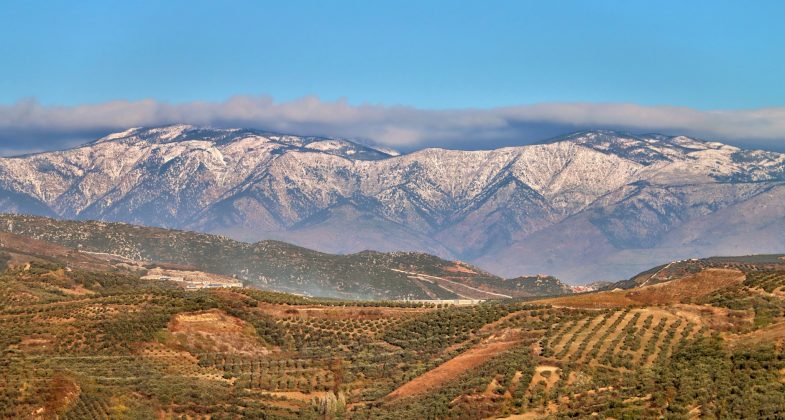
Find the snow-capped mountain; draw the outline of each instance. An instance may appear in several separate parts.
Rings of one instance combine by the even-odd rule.
[[[0,159],[0,210],[68,218],[97,219],[218,233],[242,240],[278,239],[329,252],[416,250],[469,261],[502,275],[546,272],[571,281],[618,279],[667,260],[721,253],[772,252],[785,250],[785,154],[743,149],[681,136],[633,135],[604,131],[582,132],[541,144],[484,151],[428,149],[402,155],[340,139],[294,136],[239,129],[226,130],[179,125],[165,127],[129,129],[70,150]]]

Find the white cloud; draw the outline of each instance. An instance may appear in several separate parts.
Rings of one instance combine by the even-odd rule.
[[[290,133],[335,136],[362,139],[405,150],[431,146],[466,148],[490,148],[502,145],[523,144],[582,129],[608,128],[640,132],[657,132],[692,135],[744,146],[766,147],[778,150],[785,150],[785,107],[750,110],[700,110],[682,107],[621,104],[555,103],[486,109],[426,110],[409,107],[373,105],[352,105],[345,101],[323,101],[312,96],[281,104],[268,97],[237,96],[222,102],[194,102],[173,104],[147,100],[133,102],[117,101],[99,104],[74,106],[44,106],[33,100],[24,100],[12,105],[0,106],[0,152],[41,150],[65,147],[117,130],[138,126],[152,126],[176,123],[257,128]]]

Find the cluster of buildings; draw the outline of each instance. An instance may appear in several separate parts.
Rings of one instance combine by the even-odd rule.
[[[148,271],[147,275],[140,278],[150,280],[172,281],[179,284],[184,288],[188,290],[195,290],[207,288],[232,288],[236,287],[240,288],[244,285],[238,280],[233,278],[216,276],[201,272],[189,271],[175,271],[163,270],[159,268],[155,268]]]

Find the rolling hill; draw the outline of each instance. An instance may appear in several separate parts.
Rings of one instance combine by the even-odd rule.
[[[428,254],[409,252],[384,253],[368,251],[347,255],[331,255],[276,241],[264,241],[251,244],[213,235],[125,224],[90,221],[64,221],[40,217],[0,214],[0,231],[37,239],[77,250],[82,254],[108,254],[122,259],[175,269],[182,268],[235,277],[249,286],[306,295],[350,299],[406,299],[423,300],[446,299],[493,299],[553,295],[572,292],[569,286],[550,276],[535,276],[504,279],[465,263],[445,260]]]
[[[55,419],[112,418],[354,418],[405,419],[436,418],[476,419],[489,418],[531,419],[548,418],[777,418],[785,409],[785,269],[780,256],[763,256],[699,260],[658,268],[642,275],[659,279],[654,285],[641,281],[628,288],[541,299],[492,301],[474,305],[441,307],[410,302],[324,300],[247,288],[186,290],[171,282],[148,280],[124,271],[114,256],[89,254],[5,233],[0,254],[7,268],[0,276],[0,417]]]

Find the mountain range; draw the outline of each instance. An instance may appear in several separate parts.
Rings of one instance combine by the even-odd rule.
[[[219,234],[241,241],[280,240],[326,252],[353,253],[365,250],[427,252],[441,257],[466,261],[499,275],[511,277],[525,273],[548,273],[575,283],[626,278],[657,264],[689,257],[781,252],[785,246],[785,154],[747,149],[682,136],[638,135],[607,131],[580,132],[539,144],[482,151],[427,149],[405,154],[340,139],[286,135],[243,129],[220,129],[175,125],[166,127],[129,129],[72,149],[0,159],[0,211],[62,218],[114,221]]]

